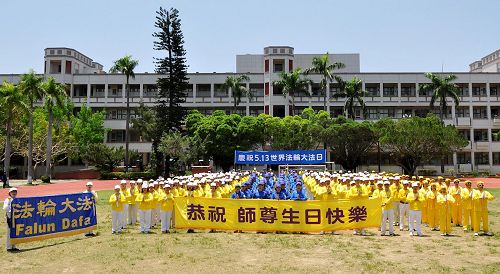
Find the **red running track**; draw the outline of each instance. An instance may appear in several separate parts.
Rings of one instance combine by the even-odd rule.
[[[72,193],[84,191],[86,188],[85,186],[88,180],[84,180],[80,181],[64,182],[52,184],[48,184],[33,186],[21,186],[17,187],[19,197],[40,196],[59,194]],[[473,181],[473,187],[477,187],[476,186],[475,182],[479,181],[483,181],[485,184],[485,188],[500,188],[500,179],[496,178],[461,178],[461,185],[463,185],[463,181],[468,180]],[[92,181],[94,185],[93,189],[97,191],[102,190],[109,190],[113,189],[115,185],[119,184],[120,180],[96,180]],[[0,201],[3,201],[8,195],[8,189],[0,189]]]
[[[35,186],[20,186],[16,187],[18,190],[18,197],[40,196],[71,193],[81,192],[86,189],[86,183],[90,180],[83,180],[81,181],[63,182],[59,183],[39,185]],[[93,190],[97,191],[102,190],[110,190],[114,188],[114,186],[120,183],[120,180],[93,180]],[[0,198],[2,202],[8,195],[8,189],[0,189]]]

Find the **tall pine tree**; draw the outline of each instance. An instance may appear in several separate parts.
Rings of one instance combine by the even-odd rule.
[[[155,27],[159,30],[152,35],[157,39],[154,42],[154,49],[159,51],[167,56],[160,58],[155,58],[156,67],[155,72],[160,75],[157,81],[158,91],[158,99],[156,109],[156,117],[157,129],[153,141],[153,157],[155,161],[155,170],[158,175],[163,173],[169,177],[169,162],[170,156],[162,154],[159,149],[160,140],[163,134],[173,131],[180,130],[186,114],[186,109],[180,105],[185,102],[186,95],[186,91],[188,87],[187,68],[185,55],[186,53],[183,46],[184,42],[180,20],[178,16],[178,10],[172,8],[168,11],[160,7],[159,11],[157,11]]]

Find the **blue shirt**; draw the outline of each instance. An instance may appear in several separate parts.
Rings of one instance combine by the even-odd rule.
[[[269,199],[270,197],[269,193],[265,191],[261,191],[257,190],[254,193],[253,198],[256,199]]]
[[[274,192],[272,195],[271,199],[278,200],[287,200],[288,198],[285,192],[283,191],[282,191],[278,193]]]
[[[239,191],[234,192],[231,196],[231,199],[245,199],[246,197],[246,196],[241,190]]]
[[[295,191],[293,193],[290,198],[290,200],[299,200],[303,201],[308,200],[308,199],[303,190],[299,192]]]
[[[253,197],[253,193],[251,189],[249,188],[244,191],[243,192],[245,196],[245,198],[250,199]]]

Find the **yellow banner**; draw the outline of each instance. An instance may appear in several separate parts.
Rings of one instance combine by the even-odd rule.
[[[380,199],[343,200],[321,201],[259,200],[251,199],[224,199],[181,197],[176,197],[175,202],[175,228],[209,229],[222,230],[303,232],[323,232],[376,227],[380,226],[381,217]]]

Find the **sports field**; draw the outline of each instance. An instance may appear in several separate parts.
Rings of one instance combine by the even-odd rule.
[[[439,236],[439,232],[432,232],[424,228],[425,237],[409,237],[407,231],[397,232],[397,237],[380,237],[377,230],[369,230],[370,236],[353,236],[350,231],[341,232],[341,235],[273,234],[236,233],[198,231],[193,234],[187,234],[185,230],[179,230],[169,234],[161,234],[157,227],[151,235],[140,234],[137,226],[127,228],[122,235],[111,235],[110,212],[107,200],[112,191],[103,190],[98,192],[99,196],[98,210],[99,236],[88,238],[81,235],[19,245],[21,251],[16,253],[7,253],[4,248],[5,236],[5,218],[1,219],[0,230],[2,244],[0,269],[2,273],[60,273],[64,272],[77,273],[124,273],[141,272],[156,273],[160,272],[179,273],[247,273],[267,272],[280,273],[353,273],[363,272],[376,273],[385,272],[392,273],[429,272],[500,273],[500,233],[490,236],[473,237],[471,233],[465,233],[459,228],[454,229],[454,236],[446,237]],[[500,231],[500,189],[489,189],[496,199],[490,203],[490,225],[493,232]]]

